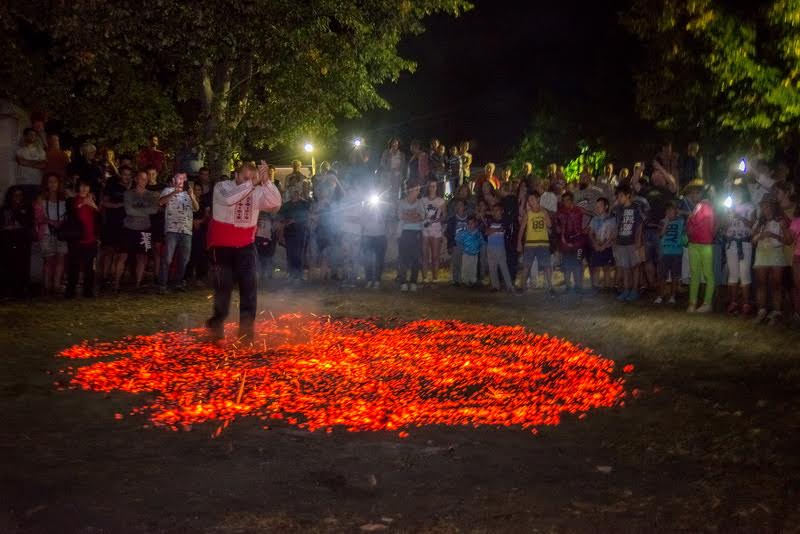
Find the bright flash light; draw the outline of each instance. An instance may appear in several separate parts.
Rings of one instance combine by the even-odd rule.
[[[377,206],[380,202],[380,197],[378,194],[374,194],[369,197],[368,202],[371,206]]]
[[[743,173],[747,172],[747,163],[745,158],[741,158],[738,165],[738,170]]]
[[[311,152],[312,152],[314,147],[313,146],[311,143],[305,143],[304,148],[305,151],[310,153]]]
[[[357,148],[361,147],[362,143],[362,139],[360,138],[355,138],[353,142],[353,145]]]
[[[726,209],[727,208],[728,209],[732,208],[733,204],[733,200],[732,196],[728,195],[725,199],[723,203]]]

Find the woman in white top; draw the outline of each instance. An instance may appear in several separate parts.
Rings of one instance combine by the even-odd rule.
[[[427,282],[435,282],[438,274],[443,235],[443,222],[445,215],[445,200],[438,195],[438,180],[432,176],[427,183],[427,194],[422,200],[425,213],[422,230],[423,246],[423,267],[422,271],[423,279]],[[430,270],[430,278],[426,278],[426,273]]]
[[[59,240],[57,236],[58,229],[65,219],[67,214],[66,201],[61,178],[58,174],[48,173],[43,178],[42,193],[35,207],[37,227],[43,261],[43,291],[46,296],[53,295],[61,283],[64,270],[64,259],[67,253],[67,242]]]
[[[398,138],[393,138],[388,141],[387,147],[383,152],[381,157],[380,164],[381,172],[384,185],[390,192],[389,198],[396,198],[404,178],[404,172],[406,168],[406,156],[400,149],[400,143]]]

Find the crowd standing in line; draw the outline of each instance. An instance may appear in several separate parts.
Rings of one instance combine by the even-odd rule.
[[[306,177],[300,161],[293,161],[291,173],[277,181],[274,166],[261,168],[283,197],[280,212],[260,212],[253,226],[259,278],[270,279],[276,272],[274,257],[279,246],[286,249],[288,279],[295,285],[313,279],[373,289],[392,286],[384,277],[387,249],[397,242],[397,289],[408,293],[446,281],[458,287],[482,287],[487,279],[490,291],[520,294],[539,289],[556,296],[555,272],[562,272],[565,293],[615,292],[618,302],[634,302],[646,296],[656,305],[674,305],[688,285],[688,313],[707,313],[716,308],[763,323],[780,323],[789,315],[800,323],[800,216],[795,189],[786,166],[756,157],[734,169],[716,189],[700,177],[699,146],[693,142],[682,157],[668,144],[651,160],[618,171],[611,162],[597,170],[585,166],[576,181],[567,181],[563,167],[550,163],[540,175],[529,162],[518,171],[490,163],[474,175],[469,142],[447,146],[435,138],[427,145],[411,140],[407,154],[400,139],[391,138],[374,169],[366,152],[355,150],[346,169],[323,162],[314,176]],[[235,183],[242,171],[255,172],[253,164],[240,163],[231,175],[214,180],[191,153],[178,158],[170,172],[155,134],[136,156],[119,156],[84,142],[75,158],[61,148],[57,135],[46,135],[40,123],[25,131],[17,152],[18,184],[8,189],[2,211],[3,292],[7,296],[29,296],[31,252],[36,241],[43,265],[41,294],[74,297],[79,284],[84,297],[150,287],[162,293],[185,290],[188,283],[204,284],[209,273],[209,225],[214,219],[214,183]],[[145,286],[148,269],[152,272],[152,285]]]

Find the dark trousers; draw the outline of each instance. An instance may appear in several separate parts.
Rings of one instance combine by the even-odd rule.
[[[363,244],[365,263],[364,263],[366,279],[369,282],[380,282],[384,268],[385,257],[387,246],[387,240],[385,236],[363,236]]]
[[[293,223],[287,227],[285,234],[285,239],[289,277],[301,277],[303,273],[303,263],[304,251],[306,240],[306,226],[298,223]]]
[[[67,259],[67,284],[64,295],[68,298],[74,297],[80,272],[83,271],[83,295],[89,297],[94,295],[95,271],[94,263],[97,253],[97,244],[82,244],[75,242],[69,243]]]
[[[2,280],[0,280],[5,294],[21,297],[26,296],[30,287],[31,255],[31,245],[30,240],[25,231],[13,231],[2,237],[2,247],[0,251],[2,258],[0,265],[0,273],[2,273]]]
[[[184,279],[188,280],[193,277],[197,280],[205,280],[208,274],[209,268],[208,254],[206,248],[207,230],[204,228],[194,231],[192,238],[192,244],[190,260],[186,268]]]
[[[519,254],[516,247],[516,240],[513,244],[508,242],[506,244],[506,255],[508,268],[512,283],[516,278],[518,270],[519,258]]]
[[[401,283],[416,283],[421,264],[422,244],[422,232],[419,230],[403,230],[398,242],[399,254],[398,262],[399,266],[398,271],[399,279]],[[411,274],[410,278],[406,278],[409,270]]]
[[[214,295],[214,302],[213,315],[208,322],[209,327],[216,330],[221,330],[224,322],[228,316],[232,291],[235,283],[239,285],[240,299],[240,329],[245,330],[252,330],[257,308],[257,261],[255,245],[251,244],[244,247],[214,247],[210,249],[209,254]]]

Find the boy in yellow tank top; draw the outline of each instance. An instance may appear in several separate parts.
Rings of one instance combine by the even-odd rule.
[[[548,212],[542,208],[539,202],[540,194],[534,191],[528,198],[526,205],[526,211],[522,217],[517,247],[518,252],[522,253],[523,268],[520,272],[521,279],[519,285],[524,291],[526,279],[534,261],[544,270],[546,288],[552,293],[552,266],[549,235],[551,227],[551,221]]]

